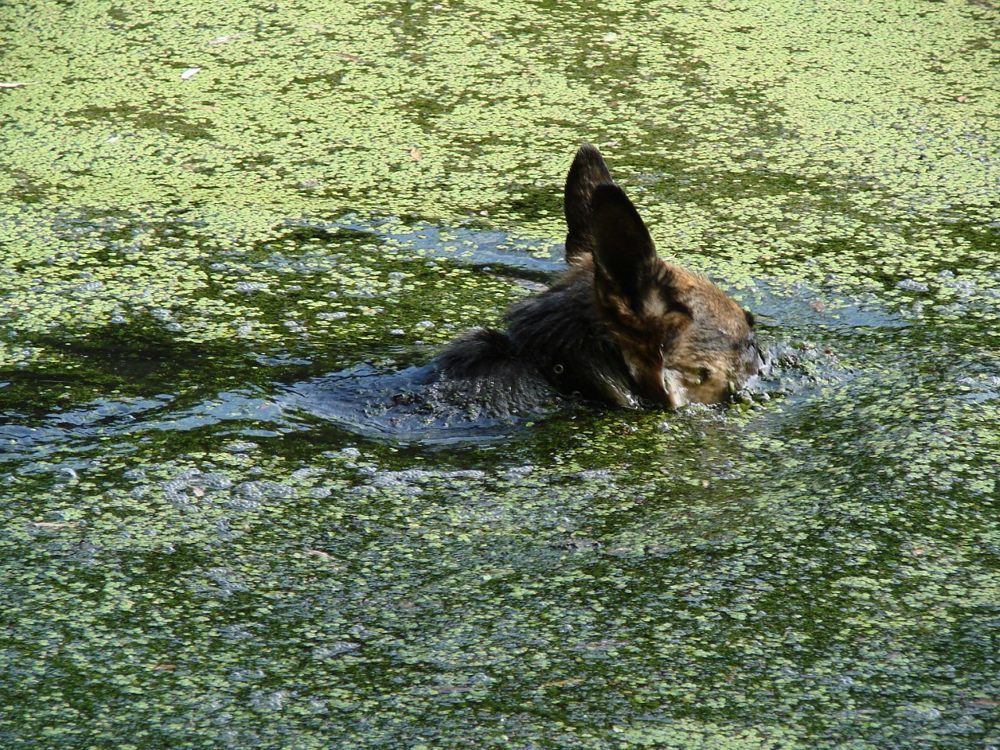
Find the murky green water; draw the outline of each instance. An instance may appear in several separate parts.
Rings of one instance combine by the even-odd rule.
[[[996,469],[1000,446],[1000,268],[998,261],[996,10],[989,2],[719,3],[572,3],[110,2],[9,2],[0,8],[0,738],[3,748],[992,748],[1000,744],[1000,529]],[[662,252],[711,275],[757,313],[767,342],[783,359],[763,402],[726,409],[641,414],[570,407],[519,420],[423,422],[387,407],[381,392],[468,324],[490,322],[558,267],[562,180],[577,144],[596,142],[645,215]]]

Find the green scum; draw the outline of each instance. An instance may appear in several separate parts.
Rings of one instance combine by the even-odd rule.
[[[0,7],[0,558],[0,700],[0,746],[12,748],[827,748],[987,748],[998,744],[997,613],[1000,591],[996,466],[1000,396],[995,42],[997,11],[987,2],[722,3],[440,2],[142,3],[36,1]],[[568,161],[581,141],[597,143],[642,211],[662,253],[710,275],[757,313],[765,337],[782,353],[787,380],[766,403],[666,414],[564,408],[490,437],[445,445],[364,439],[337,424],[287,409],[287,388],[365,363],[379,373],[421,363],[468,325],[492,323],[553,269],[564,232],[560,193]]]

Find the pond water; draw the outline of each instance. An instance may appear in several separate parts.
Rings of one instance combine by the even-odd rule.
[[[1000,746],[1000,529],[996,469],[1000,448],[1000,275],[997,204],[997,77],[989,59],[999,15],[989,2],[852,2],[828,10],[801,3],[340,3],[65,3],[42,0],[0,7],[0,588],[0,745],[6,748],[878,748],[991,748]],[[567,402],[506,418],[395,395],[421,392],[421,370],[445,342],[470,325],[490,323],[561,269],[561,185],[579,142],[596,142],[650,226],[661,253],[709,275],[755,314],[774,367],[738,404],[635,413]]]

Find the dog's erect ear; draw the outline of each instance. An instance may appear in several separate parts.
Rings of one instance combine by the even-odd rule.
[[[658,259],[652,239],[635,207],[619,187],[605,184],[597,186],[592,197],[592,228],[594,243],[594,285],[598,308],[608,325],[608,329],[618,340],[622,355],[639,392],[655,403],[675,407],[684,404],[684,390],[665,376],[665,357],[693,322],[690,308],[679,298],[674,271]]]
[[[572,262],[576,257],[593,252],[593,237],[591,229],[591,203],[593,194],[598,185],[614,182],[605,162],[597,148],[589,144],[583,144],[579,149],[567,176],[564,192],[564,208],[568,229],[566,241],[565,257],[567,262]]]
[[[614,184],[603,184],[596,187],[591,200],[592,228],[596,280],[599,291],[622,298],[635,315],[642,317],[649,295],[657,284],[660,269],[654,244],[637,210],[622,190]]]

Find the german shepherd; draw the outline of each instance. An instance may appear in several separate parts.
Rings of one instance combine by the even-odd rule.
[[[754,338],[754,317],[707,279],[660,259],[640,215],[624,192],[615,184],[601,153],[586,143],[578,151],[566,179],[564,209],[568,227],[565,249],[568,270],[546,290],[511,306],[505,315],[506,331],[476,327],[457,338],[437,357],[438,372],[450,381],[472,381],[477,392],[502,390],[513,396],[545,389],[628,408],[645,406],[676,408],[690,402],[711,404],[729,400],[765,363]]]

